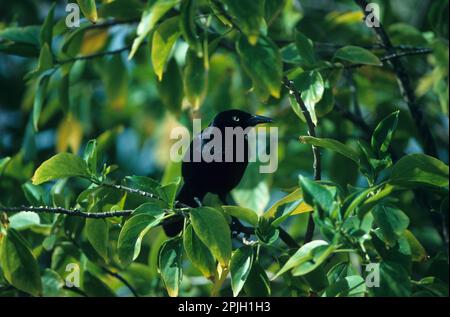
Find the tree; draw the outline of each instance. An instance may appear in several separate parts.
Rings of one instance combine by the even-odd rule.
[[[421,2],[413,0],[401,2],[378,1],[379,12],[363,0],[329,1],[328,7],[316,8],[310,1],[284,0],[151,0],[77,1],[76,5],[50,1],[5,3],[0,28],[0,206],[0,295],[65,296],[194,296],[198,295],[257,296],[448,296],[448,15],[448,1]],[[237,204],[223,206],[214,195],[207,196],[200,207],[180,206],[175,199],[180,183],[180,164],[170,161],[170,129],[182,125],[191,128],[191,118],[201,117],[204,125],[218,112],[231,108],[268,114],[275,119],[279,128],[279,164],[275,174],[259,174],[258,163],[251,163],[241,184],[231,193]],[[181,235],[168,239],[160,226],[181,216],[186,220]],[[231,217],[239,218],[246,226],[232,226]],[[81,10],[81,19],[77,25],[77,10]],[[199,284],[190,277],[201,277]]]

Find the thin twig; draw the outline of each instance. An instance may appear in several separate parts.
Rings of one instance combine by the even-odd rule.
[[[114,272],[105,267],[102,267],[103,270],[108,274],[114,277],[120,281],[127,286],[127,288],[131,291],[134,296],[135,297],[139,297],[139,296],[137,292],[134,288],[122,275],[117,272]]]
[[[286,77],[284,77],[282,82],[285,87],[289,89],[290,93],[294,95],[296,101],[300,107],[305,118],[307,123],[308,129],[308,134],[311,136],[316,137],[315,126],[313,122],[310,114],[302,98],[300,93],[296,87],[293,81],[291,81]],[[313,164],[314,174],[314,180],[321,180],[321,157],[320,150],[317,146],[312,146],[314,160]],[[305,244],[311,241],[313,237],[315,226],[313,219],[313,215],[314,214],[310,213],[308,221],[307,230],[305,236]]]
[[[71,216],[77,216],[85,218],[101,219],[115,217],[129,216],[134,210],[121,210],[117,211],[97,212],[86,212],[79,209],[68,209],[60,207],[36,206],[31,206],[9,207],[4,207],[0,206],[0,211],[11,212],[25,212],[48,213],[63,214]]]
[[[130,45],[114,50],[101,52],[88,55],[85,55],[67,59],[62,60],[58,60],[54,63],[61,65],[78,61],[83,60],[88,60],[102,57],[112,55],[119,54],[123,52],[127,51],[131,49],[131,45]]]
[[[389,58],[382,61],[391,65],[397,77],[399,84],[401,93],[404,99],[407,104],[416,125],[419,135],[421,135],[423,145],[425,153],[432,156],[437,157],[437,150],[434,138],[430,128],[425,120],[423,110],[417,103],[415,94],[407,71],[400,59],[396,58]],[[395,48],[392,43],[389,36],[380,21],[376,21],[379,25],[373,28],[378,38],[383,45],[389,57],[401,55],[403,53],[397,53]],[[369,13],[366,9],[368,2],[365,0],[355,0],[355,2],[362,10],[366,18],[368,18]]]

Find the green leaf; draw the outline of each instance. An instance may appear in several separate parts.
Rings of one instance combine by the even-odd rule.
[[[38,185],[55,179],[78,176],[88,178],[89,174],[87,166],[85,162],[78,156],[68,153],[60,153],[43,162],[38,168],[35,172],[33,176],[32,181],[34,185]]]
[[[390,206],[381,205],[377,205],[372,212],[373,216],[379,227],[385,242],[389,245],[394,245],[400,236],[402,236],[409,225],[409,218],[404,212],[397,208]]]
[[[411,283],[408,272],[406,270],[401,264],[393,262],[383,261],[380,265],[380,283],[379,287],[375,287],[371,288],[375,296],[390,297],[409,297],[411,294]]]
[[[183,37],[188,44],[191,49],[197,52],[198,57],[203,57],[202,47],[202,43],[200,38],[197,33],[195,21],[196,10],[197,4],[197,0],[183,0],[181,4],[181,13],[179,22],[180,26],[181,33],[183,34]]]
[[[323,138],[319,138],[308,136],[301,136],[299,140],[303,143],[312,145],[325,148],[336,152],[349,158],[359,164],[359,153],[351,147],[333,139]]]
[[[12,228],[9,228],[6,235],[0,239],[0,266],[3,272],[4,277],[11,285],[20,290],[35,296],[41,295],[42,291],[42,287],[41,278],[37,261],[29,247],[27,241],[21,236],[19,232]]]
[[[39,120],[45,100],[46,99],[48,84],[50,79],[50,75],[48,74],[43,75],[39,80],[35,98],[34,100],[32,117],[33,119],[33,127],[35,131],[38,131],[38,124]]]
[[[256,226],[258,222],[258,216],[256,212],[248,208],[237,206],[222,206],[222,208],[226,214],[228,214],[246,222],[254,226]]]
[[[181,282],[182,276],[182,242],[180,238],[175,238],[165,242],[161,247],[158,258],[158,267],[165,285],[168,292],[169,296],[174,297],[178,296],[179,286]]]
[[[327,297],[363,297],[366,291],[366,287],[365,280],[361,276],[357,275],[353,275],[351,276],[347,276],[333,284],[328,287],[323,295]]]
[[[180,69],[175,59],[173,58],[168,62],[167,68],[161,81],[157,81],[156,84],[157,89],[162,102],[167,109],[173,114],[178,115],[181,111],[183,99],[183,83],[182,74]]]
[[[123,265],[128,265],[137,258],[140,252],[142,239],[150,229],[154,227],[160,223],[164,214],[164,210],[159,206],[152,203],[147,203],[140,206],[136,209],[134,211],[129,219],[127,219],[119,234],[117,247],[119,259]]]
[[[252,297],[266,297],[270,296],[271,292],[270,281],[265,271],[260,264],[253,260],[253,264],[249,276],[248,276],[244,285],[244,290],[247,296]]]
[[[275,242],[278,238],[279,236],[279,231],[273,224],[272,226],[271,220],[268,219],[263,217],[258,218],[258,222],[257,226],[255,230],[255,233],[259,241],[260,241],[265,244],[271,244]]]
[[[267,99],[270,95],[276,98],[280,98],[280,94],[282,75],[282,63],[281,54],[278,48],[269,38],[263,36],[253,45],[249,44],[247,40],[242,36],[237,43],[237,51],[240,57],[243,67],[252,80],[257,93],[263,99]]]
[[[326,115],[331,112],[334,108],[335,104],[335,100],[332,88],[325,88],[324,91],[323,95],[321,99],[315,106],[315,110],[316,114],[318,117],[322,117]]]
[[[369,51],[363,48],[355,46],[346,46],[341,48],[335,53],[334,58],[340,59],[346,61],[353,63],[370,65],[381,66],[382,64],[378,57]]]
[[[323,210],[327,211],[331,210],[334,202],[334,198],[337,192],[330,189],[330,188],[300,175],[299,178],[299,183],[303,193],[304,198],[307,203],[312,206],[316,204],[320,206]]]
[[[235,251],[231,259],[230,265],[231,285],[233,292],[233,296],[238,296],[244,285],[250,273],[252,267],[253,261],[253,251],[252,247],[247,246],[243,246]]]
[[[90,172],[95,175],[97,171],[97,140],[93,139],[88,142],[85,148],[84,153],[84,161],[85,161]]]
[[[183,236],[183,240],[184,248],[188,257],[191,261],[194,266],[199,269],[202,274],[207,278],[210,279],[214,277],[216,269],[216,262],[213,256],[206,245],[202,242],[196,234],[192,227],[192,225],[188,225],[185,230]]]
[[[45,43],[46,44],[51,48],[52,39],[53,35],[54,15],[54,12],[56,3],[53,3],[42,26],[40,31],[40,35],[39,40],[40,40],[40,44],[42,47]]]
[[[382,158],[385,153],[387,152],[393,136],[395,130],[397,126],[399,113],[401,111],[395,111],[380,122],[375,129],[372,136],[371,141],[372,150],[377,153],[379,158]]]
[[[163,78],[163,73],[173,47],[180,35],[179,24],[179,19],[177,16],[168,19],[164,21],[156,28],[152,39],[152,43],[151,58],[154,70],[160,82]],[[176,90],[174,88],[174,93]]]
[[[11,157],[5,157],[1,159],[0,160],[0,176],[2,176],[3,172],[6,168],[8,164],[11,160]]]
[[[0,43],[4,40],[7,41],[16,42],[26,44],[33,46],[38,47],[40,46],[39,37],[41,27],[37,26],[25,26],[23,27],[10,27],[0,30]]]
[[[138,0],[116,0],[114,1],[106,2],[102,2],[102,7],[98,8],[99,12],[99,16],[104,17],[102,18],[111,17],[118,19],[116,20],[136,19],[140,19],[142,12],[145,8],[145,2]]]
[[[416,262],[421,262],[426,260],[428,256],[426,251],[425,249],[420,242],[414,235],[411,231],[405,229],[404,234],[404,235],[408,242],[410,246],[412,255],[412,260]]]
[[[58,273],[53,270],[46,268],[42,276],[42,286],[43,290],[42,295],[45,297],[53,297],[64,296],[64,290],[63,288],[65,284],[64,280],[60,277]]]
[[[223,0],[227,10],[232,16],[236,18],[236,22],[242,30],[247,37],[251,45],[255,45],[257,42],[260,34],[260,30],[263,26],[264,22],[264,0],[254,0],[250,1],[234,0]]]
[[[183,81],[184,85],[184,91],[187,98],[191,105],[194,109],[198,109],[202,103],[206,95],[208,86],[208,71],[205,66],[204,59],[206,56],[204,58],[198,57],[195,51],[190,49],[187,53],[186,60],[186,65],[184,71]]]
[[[97,10],[95,2],[95,0],[77,0],[77,1],[84,16],[93,23],[96,23],[98,18]]]
[[[401,158],[393,167],[391,176],[389,182],[394,185],[399,185],[408,187],[421,186],[433,186],[444,187],[449,185],[449,167],[440,160],[424,154],[411,154]]]
[[[318,71],[309,71],[301,72],[299,75],[297,71],[290,76],[294,82],[296,87],[301,93],[301,97],[309,113],[314,124],[317,124],[317,118],[315,108],[316,104],[320,102],[323,96],[325,89],[324,81],[321,75]],[[292,95],[290,98],[291,105],[295,113],[304,121],[304,116],[300,107],[297,102]]]
[[[301,57],[305,60],[307,64],[311,65],[315,63],[316,60],[313,46],[313,42],[302,33],[296,30],[294,32],[295,39],[295,43],[298,51]]]
[[[107,63],[106,68],[102,74],[103,74],[105,90],[108,100],[109,106],[113,108],[114,110],[119,109],[123,109],[127,103],[129,82],[128,79],[128,70],[120,54],[115,54]]]
[[[115,297],[116,295],[112,289],[104,282],[98,277],[92,273],[87,270],[83,271],[82,287],[84,292],[90,297]]]
[[[200,239],[210,250],[214,257],[218,260],[222,267],[227,267],[231,257],[232,248],[231,241],[231,233],[227,222],[223,214],[218,210],[208,207],[199,207],[191,210],[190,214],[191,218],[191,222],[196,234]]]
[[[19,212],[9,217],[9,225],[10,227],[15,229],[16,230],[22,230],[35,226],[39,226],[40,224],[40,219],[38,214],[33,212]]]
[[[87,219],[85,225],[86,235],[88,240],[97,253],[108,263],[108,255],[109,233],[109,227],[108,222],[104,219]]]
[[[304,245],[292,256],[276,274],[272,279],[273,280],[291,269],[296,268],[297,274],[294,275],[303,275],[312,271],[323,262],[326,258],[331,252],[333,247],[327,242],[322,240],[315,240]]]
[[[137,28],[137,36],[134,40],[128,59],[132,59],[135,54],[142,43],[158,22],[163,16],[179,2],[179,0],[158,0],[155,2],[150,0],[147,7],[142,14],[140,22]]]

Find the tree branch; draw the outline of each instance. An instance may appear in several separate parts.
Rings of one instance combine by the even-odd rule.
[[[63,214],[73,216],[77,216],[85,218],[101,219],[115,217],[129,216],[134,210],[107,211],[108,212],[86,212],[79,209],[68,209],[60,207],[36,206],[31,206],[9,207],[4,207],[0,206],[0,211],[11,212],[22,212],[48,213]]]
[[[399,84],[401,93],[408,107],[416,125],[418,132],[422,139],[422,142],[425,153],[432,156],[437,157],[437,148],[430,128],[425,120],[423,110],[417,103],[414,91],[411,85],[410,79],[406,69],[399,58],[387,58],[382,62],[386,62],[391,65],[397,77]],[[380,21],[377,21],[380,25],[373,28],[378,38],[383,45],[388,55],[387,57],[398,56],[404,56],[406,55],[397,54],[396,49],[393,45],[388,35]],[[367,0],[354,0],[357,5],[361,8],[366,18],[368,17],[369,13],[365,10],[368,4]]]
[[[134,288],[122,275],[117,272],[114,272],[105,267],[102,267],[103,271],[104,271],[108,274],[114,277],[120,281],[125,285],[126,285],[129,290],[131,291],[134,296],[135,297],[139,297],[138,293],[137,292]]]
[[[85,55],[67,59],[62,60],[58,60],[54,63],[61,65],[78,61],[83,60],[88,60],[102,57],[112,55],[119,54],[125,51],[127,51],[131,49],[131,45],[130,45],[114,50],[101,52],[88,55]]]
[[[282,81],[283,85],[288,89],[289,89],[290,93],[294,95],[296,101],[300,107],[305,118],[307,123],[308,129],[308,134],[311,136],[316,137],[315,126],[313,122],[310,114],[305,104],[301,97],[300,93],[295,86],[294,82],[289,80],[287,77],[284,77]],[[314,160],[313,164],[314,174],[314,180],[321,180],[321,155],[320,150],[317,146],[312,146]],[[313,219],[313,215],[314,214],[310,213],[308,221],[307,230],[305,236],[305,244],[311,241],[313,237],[315,226]]]

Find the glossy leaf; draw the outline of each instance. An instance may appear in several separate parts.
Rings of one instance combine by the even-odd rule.
[[[448,186],[449,182],[449,167],[441,161],[428,155],[420,154],[411,154],[401,158],[392,168],[392,174],[390,178],[390,184],[412,187],[417,186],[436,186],[441,187]]]
[[[197,267],[206,278],[210,279],[214,277],[216,269],[216,262],[213,256],[208,248],[199,238],[196,234],[192,227],[192,225],[188,225],[185,230],[183,236],[183,242],[185,251],[188,257],[194,266]]]
[[[250,273],[252,267],[253,261],[253,249],[248,246],[243,246],[235,251],[231,259],[230,265],[231,285],[233,292],[233,296],[238,296],[244,285]]]
[[[98,18],[97,9],[96,7],[95,0],[77,0],[77,1],[82,12],[87,19],[89,19],[92,23],[96,23]]]
[[[248,208],[237,206],[222,206],[222,208],[226,214],[228,214],[246,222],[254,226],[256,226],[256,225],[258,221],[258,216],[256,212]]]
[[[381,157],[387,152],[393,136],[395,130],[397,126],[398,121],[399,111],[396,111],[385,118],[378,124],[373,133],[371,141],[371,145],[374,152],[378,153],[378,156]]]
[[[178,0],[158,0],[151,2],[149,0],[147,7],[143,12],[140,22],[137,28],[137,37],[134,39],[131,51],[128,58],[131,59],[135,54],[140,46],[143,42],[147,36],[153,29],[162,17],[180,1]]]
[[[108,263],[108,255],[109,233],[109,227],[108,222],[104,219],[86,219],[85,229],[86,231],[86,235],[88,240],[99,255]]]
[[[152,40],[152,48],[151,55],[153,67],[159,81],[162,81],[165,68],[171,52],[173,47],[180,35],[179,22],[179,17],[172,17],[162,22],[155,30]],[[170,72],[169,68],[166,72]],[[177,90],[173,88],[174,92]]]
[[[189,45],[191,49],[197,52],[198,57],[202,57],[203,54],[202,49],[202,43],[196,29],[195,19],[197,3],[197,0],[183,0],[181,4],[181,13],[179,21],[180,25],[180,29],[184,39]]]
[[[210,250],[214,257],[218,260],[222,267],[228,267],[231,256],[232,247],[231,246],[231,234],[229,226],[225,219],[224,215],[218,210],[208,207],[199,207],[191,210],[190,216],[192,225],[195,232],[200,239]]]
[[[182,278],[182,242],[180,238],[177,238],[166,241],[162,246],[159,252],[158,263],[158,267],[165,285],[168,292],[169,296],[174,297],[178,296],[180,283]]]
[[[302,33],[298,31],[295,31],[295,43],[298,51],[302,59],[304,59],[307,64],[314,64],[315,62],[315,55],[313,46],[313,42]]]
[[[378,57],[371,52],[361,47],[353,46],[346,46],[341,48],[335,53],[334,58],[339,59],[353,63],[370,65],[381,66],[382,64]]]
[[[6,235],[0,239],[0,266],[3,272],[4,277],[11,285],[20,290],[35,296],[41,295],[42,289],[41,277],[39,271],[39,267],[35,257],[29,247],[27,242],[18,231],[12,228],[9,228]]]
[[[264,0],[240,1],[242,0],[225,0],[222,2],[226,5],[226,9],[231,15],[231,16],[235,17],[238,24],[244,33],[247,37],[251,45],[255,45],[257,42],[260,34],[260,30],[263,25],[264,21]]]
[[[301,136],[299,140],[303,143],[325,148],[336,152],[349,158],[359,164],[359,153],[351,147],[333,139],[322,138],[318,138],[309,136]]]
[[[146,203],[135,209],[130,218],[126,221],[119,234],[117,246],[119,259],[123,265],[128,265],[137,258],[140,252],[142,239],[148,232],[152,228],[160,223],[164,214],[164,210],[159,206],[152,203]]]
[[[34,185],[38,185],[55,179],[78,176],[83,177],[89,177],[88,167],[84,161],[79,157],[75,155],[67,153],[60,153],[42,163],[37,170],[36,170],[32,179]]]
[[[40,44],[42,47],[45,43],[46,44],[51,48],[52,39],[53,35],[54,17],[55,3],[53,3],[41,28],[39,40],[40,40]]]
[[[258,41],[252,46],[244,37],[241,37],[237,43],[237,51],[240,57],[242,65],[245,70],[252,80],[257,93],[263,99],[267,99],[270,95],[276,98],[280,97],[281,82],[282,76],[282,61],[280,52],[277,46],[268,37],[260,37]]]

